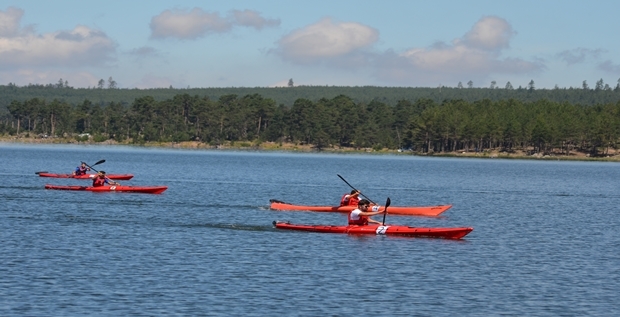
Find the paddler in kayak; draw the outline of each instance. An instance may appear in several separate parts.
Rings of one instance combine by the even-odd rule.
[[[340,202],[340,206],[357,206],[360,201],[359,195],[362,193],[354,189],[348,194],[343,195]]]
[[[90,168],[86,166],[86,163],[82,162],[80,166],[76,167],[75,171],[72,174],[75,176],[83,175],[87,173],[87,171],[88,171],[92,170]]]
[[[93,177],[93,182],[92,186],[94,187],[98,187],[106,185],[106,184],[111,185],[119,185],[121,184],[115,181],[114,181],[107,177],[105,171],[98,171],[97,175],[94,179]]]
[[[367,225],[370,223],[382,224],[382,222],[371,219],[370,216],[378,215],[384,213],[385,211],[370,212],[368,210],[370,206],[370,201],[363,199],[358,202],[358,207],[351,212],[348,217],[348,225]]]

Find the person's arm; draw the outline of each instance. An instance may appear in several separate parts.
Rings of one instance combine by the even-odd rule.
[[[117,182],[110,179],[111,178],[106,177],[106,182],[110,185],[119,185],[121,184]]]
[[[379,211],[375,212],[361,212],[360,215],[362,216],[366,216],[368,217],[377,215],[382,214],[385,212],[383,211]],[[382,222],[377,221],[371,218],[368,218],[368,222],[371,223],[383,224],[382,223]]]
[[[376,212],[361,212],[360,215],[365,216],[372,216],[380,214],[382,214],[385,212],[383,211],[378,211]]]
[[[368,222],[371,223],[382,224],[382,222],[374,220],[375,219],[369,218],[368,217]]]

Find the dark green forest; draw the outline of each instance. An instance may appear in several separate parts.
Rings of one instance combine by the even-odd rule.
[[[245,88],[160,89],[106,89],[100,88],[76,89],[63,85],[0,86],[0,133],[12,135],[64,137],[86,140],[89,134],[96,143],[110,139],[129,143],[198,141],[213,145],[241,142],[289,142],[314,146],[318,149],[332,147],[407,149],[422,153],[497,150],[505,151],[526,150],[531,152],[565,154],[569,151],[579,151],[597,155],[605,154],[611,148],[615,149],[620,135],[620,84],[612,88],[600,80],[593,89],[584,84],[581,88],[535,89],[533,81],[526,87],[460,88],[321,87]]]
[[[98,87],[86,88],[73,88],[61,79],[57,84],[18,86],[14,84],[0,85],[0,114],[14,100],[22,102],[36,97],[50,101],[56,99],[76,106],[86,100],[102,106],[115,102],[129,107],[135,99],[149,96],[158,101],[171,99],[180,94],[205,97],[214,100],[226,95],[233,95],[241,96],[259,94],[265,98],[274,100],[278,106],[282,104],[289,107],[298,99],[307,99],[315,102],[323,98],[331,99],[341,95],[349,96],[356,102],[369,103],[376,100],[393,106],[402,99],[414,102],[420,99],[429,99],[439,103],[445,100],[455,100],[460,99],[471,102],[487,99],[494,101],[512,99],[531,102],[543,99],[560,102],[587,105],[603,104],[616,101],[620,92],[620,78],[617,83],[607,84],[601,78],[591,88],[585,80],[579,88],[536,89],[534,81],[530,81],[526,86],[513,86],[509,81],[502,88],[493,83],[487,88],[474,88],[471,81],[464,85],[460,83],[455,87],[422,88],[416,87],[388,87],[366,86],[361,87],[323,86],[302,86],[269,88],[265,87],[193,88],[182,89],[168,88],[144,89],[121,89],[109,84],[107,89],[102,82]]]

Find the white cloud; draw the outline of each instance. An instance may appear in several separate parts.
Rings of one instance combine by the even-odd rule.
[[[239,11],[235,10],[227,17],[222,17],[218,12],[210,13],[199,8],[195,8],[190,11],[180,10],[166,10],[151,19],[150,27],[151,29],[151,38],[158,39],[170,38],[187,39],[196,39],[211,34],[229,32],[235,26],[253,27],[260,30],[264,27],[277,26],[280,24],[280,20],[266,19],[260,16],[258,12],[250,10]]]
[[[261,16],[259,12],[251,10],[235,10],[231,13],[236,23],[242,26],[253,27],[259,30],[265,27],[276,27],[280,25],[280,19],[266,19]]]
[[[166,38],[170,37],[184,39],[195,39],[209,33],[220,33],[229,31],[232,27],[232,24],[224,18],[220,17],[218,13],[212,13],[206,12],[199,8],[194,8],[189,12],[177,10],[167,10],[152,18],[150,24],[151,32],[151,38]]]
[[[6,38],[0,38],[0,68],[13,68],[33,66],[46,66],[50,67],[65,66],[77,67],[91,65],[102,65],[112,60],[116,45],[103,33],[84,26],[78,26],[71,31],[63,31],[39,35],[35,34],[28,34],[20,37]]]
[[[5,37],[12,37],[18,35],[20,20],[24,13],[24,11],[18,8],[13,7],[9,7],[6,12],[0,11],[0,38]]]
[[[515,33],[509,23],[505,20],[498,17],[490,16],[481,18],[464,37],[463,39],[468,47],[491,51],[504,49],[509,47],[510,40]]]
[[[297,63],[307,63],[327,61],[362,52],[363,50],[371,47],[379,39],[379,33],[376,29],[354,22],[335,22],[330,18],[324,18],[318,22],[295,31],[288,34],[279,40],[277,48],[273,51],[286,60]]]
[[[376,58],[376,74],[380,79],[395,83],[410,84],[452,82],[461,80],[482,80],[493,74],[503,73],[510,74],[522,74],[540,71],[545,68],[541,63],[528,61],[516,58],[500,58],[501,51],[509,47],[510,40],[515,33],[512,28],[505,20],[498,17],[483,17],[463,37],[453,40],[451,44],[440,42],[426,48],[412,48],[400,54],[390,51]]]
[[[20,29],[19,25],[23,11],[14,8],[10,8],[5,12],[0,11],[0,70],[28,68],[36,66],[53,68],[65,66],[76,67],[99,65],[103,65],[112,60],[114,56],[116,45],[104,32],[77,25],[73,30],[39,34],[34,33],[31,29],[27,28]]]
[[[160,53],[154,48],[149,46],[141,46],[143,47],[136,48],[129,51],[129,54],[139,58],[150,57],[154,57],[159,56]]]
[[[353,22],[336,22],[329,18],[325,18],[316,23],[294,31],[281,38],[272,52],[293,63],[311,65],[322,64],[331,67],[347,68],[358,71],[363,69],[370,70],[382,81],[400,85],[419,85],[431,83],[454,82],[461,80],[482,80],[494,74],[523,74],[541,71],[545,66],[540,62],[532,62],[517,58],[502,58],[500,54],[510,46],[510,41],[516,33],[506,20],[493,16],[480,18],[461,38],[456,38],[450,43],[439,42],[424,48],[412,48],[400,53],[390,50],[380,54],[372,51],[372,47],[379,39],[379,32],[374,28]]]
[[[105,65],[115,60],[116,43],[101,31],[78,25],[72,30],[66,30],[40,34],[36,33],[32,26],[21,27],[20,23],[25,11],[10,6],[6,11],[0,11],[0,81],[5,82],[12,82],[19,85],[38,84],[42,82],[49,83],[56,83],[60,78],[69,82],[69,86],[80,87],[94,86],[99,79],[89,73],[82,70],[75,71],[70,68],[79,69],[83,67]],[[60,70],[63,66],[70,69]]]

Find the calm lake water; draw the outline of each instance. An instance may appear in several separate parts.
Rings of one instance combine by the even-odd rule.
[[[0,144],[0,316],[280,316],[620,316],[620,167],[619,163],[429,158],[392,156],[173,150],[127,147]],[[336,205],[342,194],[351,190],[337,175],[339,174],[373,200],[381,203],[390,197],[394,206],[454,205],[439,218],[388,215],[386,223],[441,227],[472,226],[475,230],[461,241],[293,232],[273,229],[272,220],[312,224],[346,224],[346,214],[269,210],[269,198],[307,205]],[[105,163],[94,167],[110,173],[132,173],[136,176],[122,185],[166,185],[170,188],[161,195],[44,190],[44,183],[86,185],[86,180],[39,178],[35,171],[70,173],[82,160],[92,164],[103,158]]]

